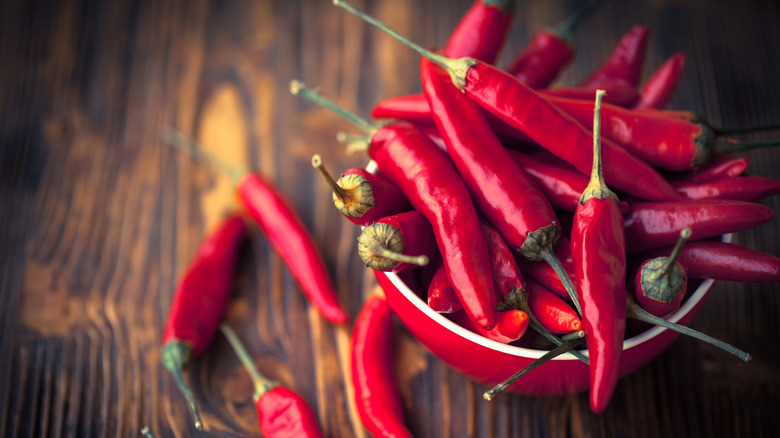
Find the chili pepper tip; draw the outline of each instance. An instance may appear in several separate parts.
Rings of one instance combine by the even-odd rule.
[[[177,340],[173,340],[162,348],[162,361],[165,368],[169,370],[173,376],[177,385],[184,396],[192,413],[196,429],[203,430],[203,425],[197,407],[194,396],[184,380],[183,371],[184,365],[187,361],[192,351],[192,347],[189,343]]]

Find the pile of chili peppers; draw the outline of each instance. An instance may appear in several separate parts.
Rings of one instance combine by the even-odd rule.
[[[422,296],[434,310],[492,341],[550,350],[543,357],[484,394],[487,399],[556,355],[571,354],[590,365],[592,411],[603,412],[615,388],[628,317],[701,338],[749,362],[751,356],[729,345],[664,319],[679,309],[688,289],[700,279],[754,282],[780,281],[780,258],[719,240],[722,235],[754,228],[773,219],[774,212],[757,201],[780,193],[780,182],[745,173],[751,162],[736,153],[777,143],[746,144],[723,136],[738,131],[712,127],[688,111],[667,110],[683,73],[685,55],[676,52],[640,84],[649,29],[639,24],[629,29],[601,65],[575,85],[557,87],[556,80],[575,55],[573,32],[601,2],[593,1],[564,23],[538,32],[504,69],[495,65],[511,26],[515,6],[512,0],[475,0],[441,50],[427,51],[347,3],[335,0],[336,4],[396,37],[422,56],[419,73],[423,94],[388,98],[372,108],[373,122],[343,109],[298,81],[291,81],[292,93],[332,109],[362,129],[364,136],[339,134],[352,148],[366,150],[377,170],[347,169],[335,180],[317,154],[311,161],[332,189],[335,206],[352,222],[362,227],[358,253],[367,266],[376,270],[413,273]],[[242,216],[232,215],[206,238],[177,289],[164,336],[163,359],[192,408],[196,427],[201,428],[196,402],[182,374],[188,359],[203,354],[218,329],[231,292],[238,250],[247,230]],[[261,175],[222,163],[173,130],[165,140],[232,177],[242,207],[265,234],[312,303],[332,324],[346,324],[349,317],[340,307],[316,245],[284,198]],[[411,436],[403,423],[403,409],[392,366],[392,312],[381,293],[373,294],[364,305],[353,328],[351,364],[355,403],[365,427],[376,436]],[[321,436],[315,415],[300,397],[261,376],[235,334],[223,323],[222,330],[253,378],[261,429],[266,436]]]

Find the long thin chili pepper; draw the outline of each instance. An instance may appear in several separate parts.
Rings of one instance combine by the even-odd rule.
[[[351,351],[351,377],[357,409],[363,424],[375,437],[413,437],[404,424],[404,415],[402,402],[394,370],[394,334],[392,320],[392,312],[383,295],[375,293],[367,299],[356,319],[352,334]]]
[[[625,329],[625,305],[626,253],[622,218],[617,197],[604,182],[601,160],[600,121],[601,99],[603,91],[599,90],[596,94],[593,128],[594,160],[591,178],[575,213],[571,241],[577,284],[582,311],[582,321],[589,353],[590,395],[590,407],[596,413],[604,412],[619,379],[619,368]]]
[[[512,309],[507,311],[499,313],[495,326],[490,330],[482,329],[474,325],[468,316],[463,311],[459,311],[448,314],[448,317],[455,323],[488,339],[501,343],[508,344],[521,338],[526,332],[529,322],[529,316],[522,310]]]
[[[534,156],[514,150],[508,150],[512,158],[533,178],[553,207],[561,210],[573,212],[575,211],[582,193],[587,185],[589,179],[573,168],[569,169],[549,163],[549,160],[536,159]],[[550,158],[557,158],[552,155]]]
[[[377,20],[341,0],[334,0],[334,4],[358,16],[365,21],[381,29],[428,59],[440,65],[451,75],[454,84],[475,102],[511,126],[523,132],[543,147],[572,164],[580,171],[586,174],[590,171],[593,157],[590,146],[591,138],[590,132],[551,103],[510,75],[494,67],[471,58],[452,59],[433,53],[410,41]],[[648,165],[632,155],[616,144],[604,141],[605,178],[611,186],[643,199],[654,200],[671,200],[681,198],[663,177]]]
[[[318,249],[303,222],[281,194],[258,173],[229,165],[208,154],[192,140],[175,131],[171,130],[165,134],[169,144],[186,152],[194,158],[204,162],[225,173],[232,179],[240,200],[254,221],[260,226],[271,245],[284,262],[308,299],[327,320],[335,324],[346,324],[350,318],[340,305],[323,260]]]
[[[470,56],[491,64],[495,62],[506,40],[514,17],[515,0],[476,0],[460,20],[451,34],[443,51],[451,56]]]
[[[528,304],[531,312],[538,320],[541,326],[554,334],[561,335],[578,331],[582,329],[582,323],[581,319],[574,309],[565,301],[557,295],[532,279],[527,279],[526,284],[528,291]]]
[[[699,240],[724,234],[746,230],[765,223],[775,217],[772,209],[761,204],[739,201],[717,200],[688,200],[675,202],[631,203],[625,217],[626,246],[628,253],[633,254],[655,248],[674,245],[681,231],[688,226],[693,230],[691,240]]]
[[[427,265],[430,259],[437,257],[438,250],[433,230],[425,217],[414,209],[406,212],[381,218],[363,229],[358,238],[358,253],[366,266],[375,270],[394,272],[402,272],[422,266]]]
[[[638,85],[640,80],[646,51],[649,29],[644,24],[637,24],[628,30],[620,39],[610,55],[599,67],[578,84],[582,86],[599,87],[604,83],[616,80],[621,80],[634,87]]]
[[[337,209],[349,220],[358,225],[368,225],[380,218],[410,210],[411,206],[401,191],[385,178],[378,174],[369,172],[361,168],[352,168],[345,171],[337,182],[326,169],[319,155],[313,155],[312,160],[313,167],[319,171],[333,191],[333,202]]]
[[[675,93],[681,79],[685,61],[685,55],[681,52],[677,52],[667,60],[651,74],[641,87],[638,100],[633,107],[635,109],[664,109],[671,101]]]
[[[183,369],[191,358],[200,356],[204,352],[216,333],[218,325],[223,316],[231,295],[239,249],[247,234],[247,229],[243,219],[237,215],[231,215],[221,221],[216,228],[205,237],[177,286],[169,313],[163,337],[162,362],[174,377],[177,385],[186,399],[194,418],[196,429],[202,429],[202,424],[193,395],[184,379]]]
[[[686,293],[687,283],[687,274],[684,268],[677,259],[691,232],[690,228],[685,228],[680,234],[680,238],[668,257],[655,257],[644,262],[637,271],[633,279],[633,290],[634,298],[641,307],[652,314],[661,317],[665,317],[678,309]]]
[[[639,92],[632,86],[622,81],[606,81],[600,86],[579,86],[559,87],[537,91],[540,96],[550,99],[571,99],[591,102],[597,89],[601,89],[606,91],[604,99],[605,103],[621,107],[629,107],[635,103],[639,97]]]
[[[267,438],[298,437],[323,437],[316,416],[306,401],[297,393],[262,375],[256,367],[249,353],[246,348],[232,329],[224,323],[219,326],[222,333],[228,341],[252,380],[254,388],[254,399],[261,433]]]
[[[558,274],[577,307],[576,293],[560,262],[555,255],[554,248],[560,242],[561,234],[558,220],[548,200],[533,180],[511,156],[495,135],[483,114],[483,110],[460,92],[451,82],[446,72],[424,58],[421,62],[421,81],[437,126],[447,146],[448,153],[481,211],[512,248],[531,260],[541,259],[550,264]]]
[[[465,309],[476,325],[487,330],[493,327],[496,317],[496,301],[492,283],[487,248],[475,207],[468,191],[446,153],[433,143],[426,134],[407,122],[393,122],[375,125],[344,109],[297,81],[292,81],[290,87],[292,93],[312,101],[331,110],[353,122],[365,132],[370,139],[369,155],[376,163],[381,172],[401,190],[416,210],[423,214],[433,227],[437,242],[449,279]]]
[[[780,281],[780,258],[773,255],[731,243],[714,241],[696,241],[687,243],[681,250],[677,260],[686,270],[689,278],[698,279],[712,279],[725,281],[746,282],[773,282]],[[669,253],[670,247],[663,247],[639,254],[634,258],[640,260],[660,256]]]
[[[704,182],[690,182],[686,181],[672,182],[673,187],[686,197],[690,199],[718,199],[757,202],[771,196],[780,194],[780,181],[759,176],[739,176],[737,177]]]
[[[748,169],[751,163],[748,157],[734,157],[733,154],[725,154],[716,157],[707,165],[698,169],[693,172],[685,172],[680,179],[680,180],[692,183],[707,182],[722,179],[732,178],[741,175]]]

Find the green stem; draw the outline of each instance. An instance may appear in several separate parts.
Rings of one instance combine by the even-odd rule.
[[[366,133],[370,137],[378,130],[380,126],[376,125],[352,112],[347,110],[334,102],[326,98],[316,91],[307,87],[304,83],[298,80],[292,80],[290,83],[290,92],[296,96],[302,97],[319,105],[328,109],[349,121]]]
[[[216,156],[205,151],[201,145],[174,128],[166,128],[162,136],[164,142],[171,146],[184,152],[193,158],[206,164],[227,175],[236,186],[243,176],[250,171],[248,167],[234,165],[222,160]]]
[[[550,248],[542,251],[538,254],[540,258],[549,264],[561,281],[576,309],[579,315],[583,315],[575,288],[568,274],[555,253]]]
[[[312,165],[315,169],[319,171],[333,192],[336,197],[342,202],[350,198],[346,190],[339,186],[337,182],[330,173],[325,167],[320,156],[316,154],[312,156]]]
[[[183,372],[185,366],[192,352],[192,346],[187,342],[174,340],[163,346],[161,356],[164,367],[172,374],[179,389],[185,398],[192,414],[195,426],[198,430],[202,430],[203,427],[197,407],[194,396],[184,379]]]
[[[527,374],[539,366],[556,357],[571,350],[582,343],[583,339],[579,338],[574,340],[563,343],[530,364],[483,394],[483,398],[489,401],[493,399],[497,394],[505,389],[521,377]]]
[[[418,54],[443,68],[450,74],[453,83],[461,90],[466,86],[466,75],[468,70],[478,62],[471,58],[452,59],[432,52],[413,42],[373,17],[355,8],[344,0],[333,0],[333,4],[357,16],[363,20],[388,34],[397,40],[418,53]]]
[[[692,231],[690,227],[686,227],[681,231],[680,236],[672,252],[669,257],[665,260],[664,264],[659,271],[661,277],[667,276],[672,267],[675,263],[683,247],[692,234]]]
[[[638,320],[669,329],[685,335],[693,337],[722,349],[738,357],[745,362],[750,362],[752,359],[749,354],[731,345],[685,326],[673,323],[649,313],[636,304],[630,297],[627,297],[627,316]]]
[[[780,123],[775,123],[773,124],[768,124],[751,126],[735,127],[730,128],[716,127],[710,127],[716,135],[732,135],[764,131],[780,130]]]
[[[250,376],[254,386],[254,397],[256,401],[267,391],[279,385],[278,383],[263,376],[256,367],[250,355],[234,331],[223,322],[220,326],[221,331],[228,341],[246,370]]]
[[[712,147],[714,152],[717,154],[722,154],[734,152],[742,152],[757,149],[768,147],[780,146],[780,140],[774,140],[755,142],[738,142],[737,140],[717,138]]]
[[[596,10],[609,1],[610,0],[599,0],[589,2],[564,21],[553,27],[548,28],[549,31],[555,34],[563,40],[572,45],[573,37],[573,33],[579,25],[582,22]]]
[[[148,426],[143,426],[143,427],[140,432],[146,438],[155,438],[154,436],[149,429]]]

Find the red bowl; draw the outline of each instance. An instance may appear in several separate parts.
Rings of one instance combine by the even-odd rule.
[[[493,385],[501,382],[543,355],[546,351],[507,345],[487,339],[460,326],[433,310],[396,274],[376,271],[376,276],[386,295],[389,305],[405,326],[430,352],[455,369],[478,382]],[[506,390],[531,395],[560,395],[584,391],[589,388],[589,367],[569,353],[553,359],[515,382]],[[620,370],[621,378],[637,370],[659,355],[676,339],[678,333],[658,327],[653,327],[637,335],[624,340]],[[688,325],[700,309],[713,285],[714,280],[706,280],[699,285],[676,312],[666,319],[679,324]],[[724,235],[722,241],[731,241],[731,235]],[[587,355],[587,349],[581,353]]]

